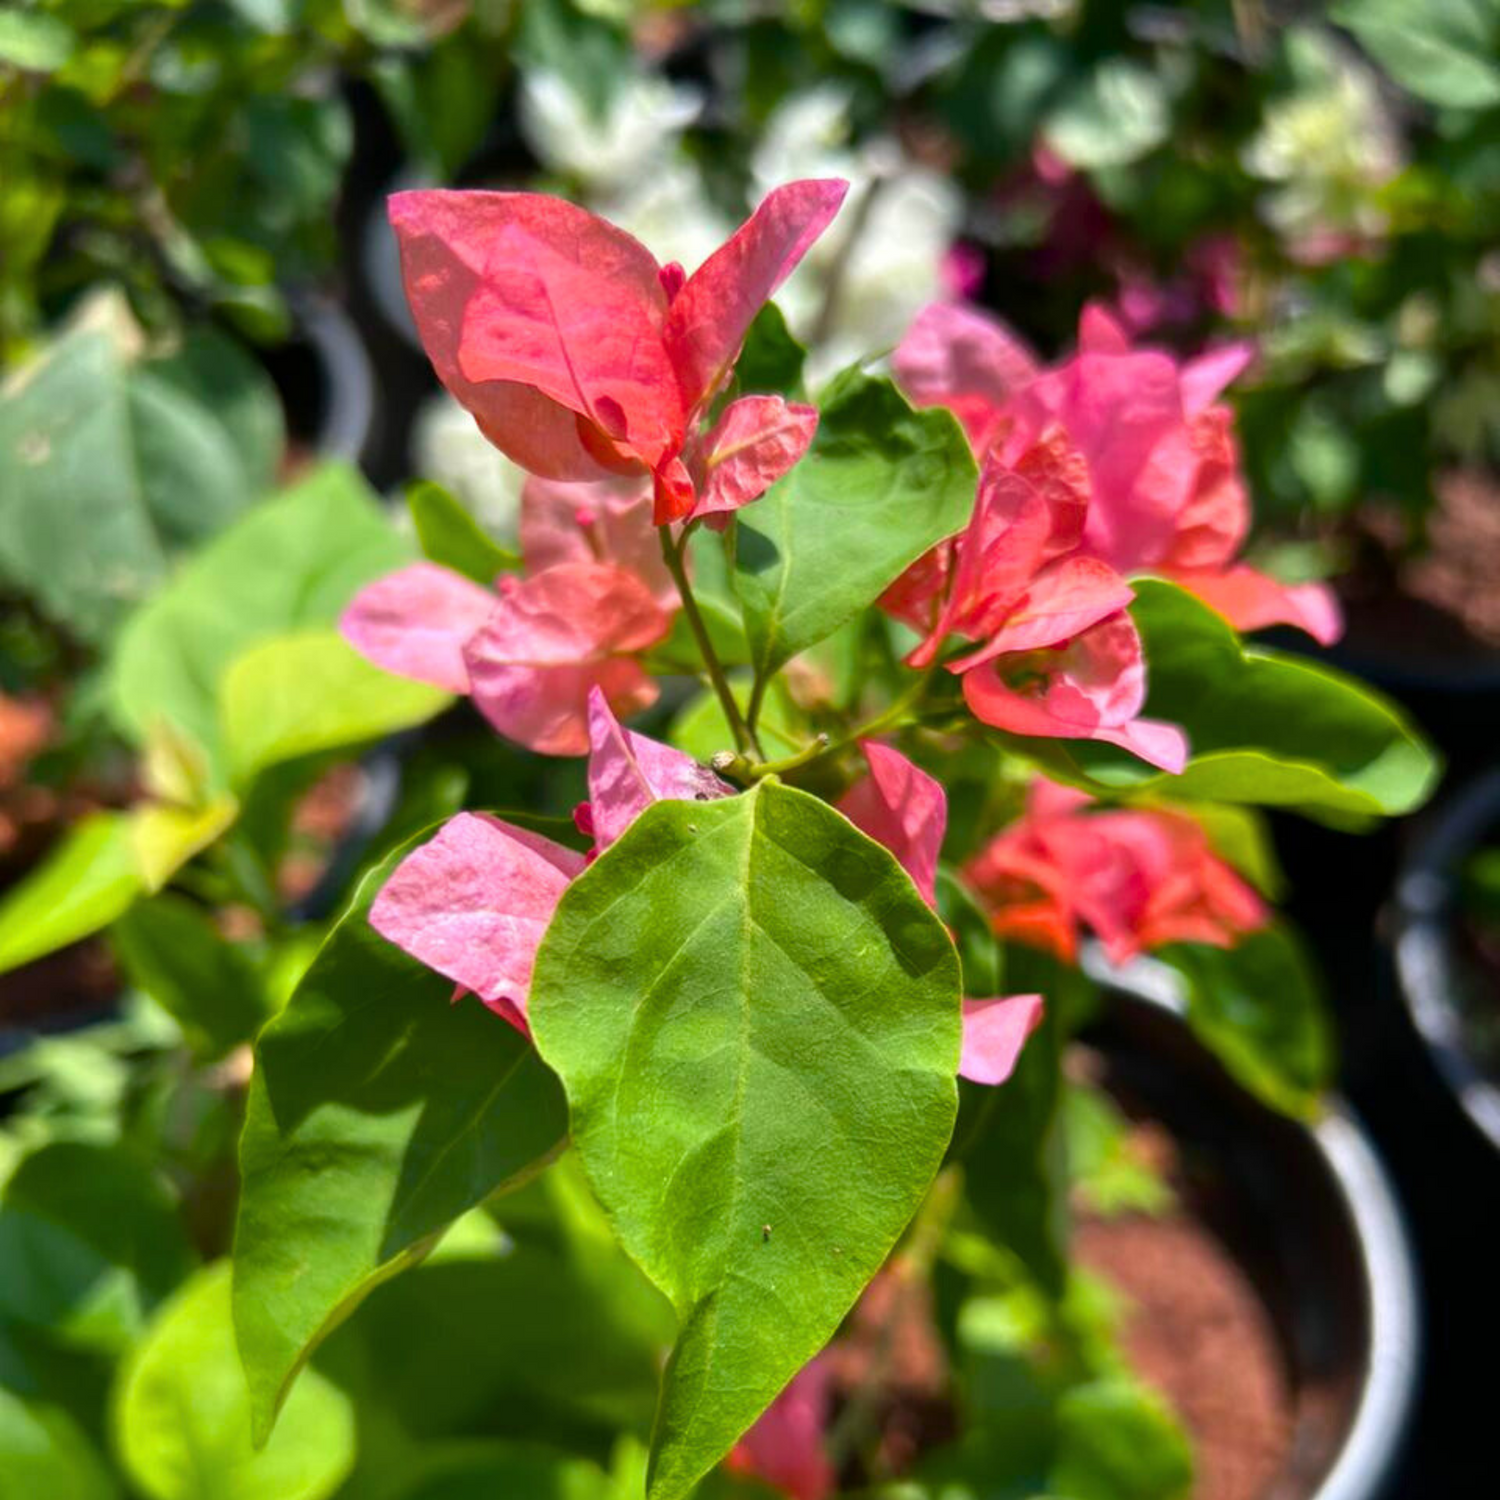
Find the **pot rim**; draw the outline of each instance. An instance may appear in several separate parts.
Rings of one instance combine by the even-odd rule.
[[[313,442],[318,456],[360,464],[373,436],[377,404],[373,365],[366,345],[349,313],[333,296],[315,289],[297,289],[288,293],[296,335],[306,342],[316,362],[326,394],[326,405]]]
[[[1421,1323],[1416,1265],[1395,1188],[1353,1108],[1336,1095],[1327,1097],[1317,1122],[1302,1126],[1324,1164],[1349,1219],[1362,1272],[1369,1333],[1357,1404],[1334,1461],[1308,1500],[1373,1500],[1391,1482],[1414,1407],[1420,1365]],[[1113,991],[1187,1021],[1184,984],[1174,970],[1157,960],[1142,956],[1123,966],[1112,965],[1097,945],[1086,946],[1082,967],[1091,978]]]
[[[446,185],[415,169],[408,163],[398,168],[377,192],[364,216],[359,232],[358,265],[372,302],[385,325],[417,353],[425,353],[406,295],[402,276],[399,247],[387,217],[386,206],[389,196],[402,191]]]
[[[1454,915],[1455,876],[1461,860],[1476,847],[1485,830],[1500,820],[1500,770],[1499,766],[1478,776],[1445,802],[1436,819],[1402,867],[1397,880],[1394,954],[1402,1001],[1441,1077],[1473,1124],[1496,1149],[1500,1149],[1500,1086],[1482,1071],[1468,1049],[1461,1017],[1453,1002],[1453,966],[1450,936]]]

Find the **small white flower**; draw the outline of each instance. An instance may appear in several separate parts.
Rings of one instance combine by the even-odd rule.
[[[1289,56],[1300,84],[1294,93],[1267,104],[1261,129],[1245,148],[1243,159],[1248,172],[1282,186],[1268,197],[1264,206],[1269,222],[1286,235],[1299,236],[1337,229],[1377,235],[1386,225],[1374,192],[1401,170],[1403,156],[1401,143],[1372,71],[1323,32],[1296,27],[1287,37]]]
[[[840,216],[777,295],[776,299],[794,333],[805,342],[816,341],[809,354],[808,379],[813,386],[852,362],[881,354],[897,343],[918,311],[942,293],[941,265],[962,221],[962,196],[951,182],[910,162],[894,141],[876,139],[857,148],[849,146],[848,96],[841,89],[819,88],[786,101],[772,116],[752,161],[760,191],[800,176],[843,176],[852,183]],[[838,282],[831,318],[824,311],[833,279]]]

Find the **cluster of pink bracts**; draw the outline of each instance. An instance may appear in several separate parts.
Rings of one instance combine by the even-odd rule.
[[[1340,632],[1337,605],[1321,585],[1285,586],[1235,560],[1249,526],[1249,506],[1232,434],[1232,413],[1215,398],[1251,358],[1247,345],[1233,345],[1182,365],[1161,350],[1132,349],[1124,332],[1098,307],[1084,312],[1077,354],[1046,369],[997,321],[957,305],[934,305],[920,314],[893,359],[897,379],[916,405],[944,405],[959,418],[982,467],[976,506],[966,532],[928,552],[885,593],[883,606],[926,637],[908,659],[918,667],[935,661],[954,634],[975,643],[976,648],[949,663],[976,718],[1017,735],[1097,739],[1124,746],[1145,761],[1176,773],[1186,761],[1188,742],[1177,727],[1140,718],[1147,682],[1139,637],[1128,613],[1130,575],[1153,574],[1180,583],[1242,630],[1288,622],[1327,642]]]
[[[808,181],[779,188],[693,276],[657,263],[635,239],[569,203],[530,194],[411,192],[391,200],[410,301],[436,372],[493,443],[531,473],[522,497],[523,572],[489,589],[435,564],[417,563],[363,590],[342,621],[349,642],[380,667],[469,695],[500,733],[542,754],[587,755],[590,799],[574,816],[595,847],[588,857],[488,815],[461,814],[401,862],[375,901],[370,920],[383,935],[527,1032],[526,1003],[536,951],[566,886],[652,802],[727,797],[734,790],[687,755],[620,726],[657,696],[642,656],[667,634],[679,600],[655,528],[700,519],[715,525],[758,497],[806,453],[818,413],[777,396],[740,396],[709,422],[754,317],[837,212],[846,184]],[[1318,586],[1286,587],[1238,562],[1249,511],[1223,390],[1250,358],[1238,344],[1182,364],[1160,350],[1137,349],[1104,311],[1086,311],[1075,355],[1046,369],[995,320],[956,304],[921,313],[892,361],[911,401],[955,412],[982,467],[968,527],[921,558],[887,589],[881,604],[922,636],[908,662],[953,671],[976,718],[1015,735],[1102,739],[1170,772],[1182,769],[1189,747],[1177,726],[1141,719],[1146,675],[1128,578],[1147,573],[1177,581],[1242,629],[1289,622],[1328,642],[1341,628],[1332,596]],[[1001,933],[1072,959],[1082,927],[1096,932],[1115,961],[1173,940],[1228,945],[1266,921],[1265,907],[1186,816],[1161,810],[1096,810],[1084,795],[1038,782],[1027,811],[964,870]],[[942,786],[888,745],[864,743],[867,771],[838,805],[854,825],[892,851],[931,906],[947,813]],[[747,1435],[730,1460],[803,1500],[822,1500],[834,1483],[819,1446],[827,1394],[815,1360]],[[1039,995],[964,1000],[961,1075],[990,1085],[1007,1079],[1043,1008]],[[955,636],[971,648],[943,660]]]
[[[657,692],[639,657],[668,632],[677,597],[659,556],[655,525],[701,519],[714,526],[760,495],[803,456],[817,428],[817,410],[776,396],[748,395],[729,403],[710,427],[708,409],[729,380],[751,321],[838,211],[847,183],[803,180],[780,188],[689,278],[675,263],[663,267],[630,235],[564,200],[524,193],[408,192],[390,200],[407,289],[424,345],[441,380],[494,444],[534,476],[523,493],[523,576],[503,579],[496,593],[431,564],[417,564],[363,591],[344,619],[345,634],[370,660],[394,672],[467,694],[501,733],[538,753],[575,755],[586,752],[588,694],[596,686],[622,716],[649,706]]]
[[[714,525],[759,496],[802,457],[816,432],[817,411],[776,396],[741,396],[708,428],[708,409],[731,375],[749,323],[835,214],[846,185],[808,180],[778,188],[693,277],[658,263],[631,237],[567,202],[526,194],[411,192],[391,200],[412,307],[437,372],[494,443],[533,474],[523,494],[523,573],[490,590],[432,564],[416,564],[363,591],[343,621],[348,639],[377,665],[471,696],[500,733],[539,753],[581,755],[587,748],[587,698],[595,686],[624,717],[651,704],[657,691],[640,658],[667,634],[678,598],[658,554],[655,525],[701,518]],[[1077,354],[1046,369],[996,321],[960,305],[937,304],[920,315],[893,358],[896,377],[915,404],[948,406],[961,421],[983,470],[969,527],[922,557],[883,596],[884,607],[925,636],[910,662],[929,665],[955,636],[974,647],[949,663],[978,719],[1017,735],[1108,740],[1171,772],[1183,766],[1189,748],[1179,728],[1140,718],[1147,683],[1127,578],[1148,572],[1181,583],[1243,630],[1289,622],[1328,642],[1340,629],[1333,597],[1319,585],[1285,586],[1237,561],[1250,516],[1227,407],[1215,398],[1250,358],[1242,344],[1181,364],[1161,350],[1137,349],[1102,309],[1085,312]]]

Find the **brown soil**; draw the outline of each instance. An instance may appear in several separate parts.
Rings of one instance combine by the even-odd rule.
[[[1400,513],[1367,506],[1357,517],[1355,566],[1337,582],[1348,620],[1350,641],[1401,658],[1417,657],[1439,659],[1449,666],[1495,661],[1500,649],[1500,489],[1489,476],[1455,471],[1438,479],[1425,543],[1414,547],[1408,523]]]
[[[839,1338],[827,1351],[834,1416],[830,1430],[849,1440],[843,1479],[857,1489],[870,1478],[857,1456],[869,1438],[875,1438],[876,1466],[881,1475],[905,1472],[922,1453],[957,1436],[957,1415],[950,1395],[947,1359],[935,1326],[930,1287],[924,1277],[900,1258],[882,1270],[866,1289]],[[870,1392],[871,1372],[880,1372],[879,1390]],[[862,1409],[851,1411],[851,1406],[864,1402]]]
[[[96,1015],[119,992],[119,978],[110,952],[102,941],[84,941],[0,976],[0,1027],[42,1025]]]
[[[1122,1337],[1135,1372],[1166,1396],[1193,1434],[1197,1475],[1193,1500],[1260,1500],[1287,1462],[1293,1437],[1293,1401],[1288,1375],[1270,1315],[1243,1269],[1213,1234],[1188,1213],[1179,1211],[1157,1219],[1133,1215],[1110,1220],[1089,1219],[1076,1226],[1075,1249],[1080,1261],[1123,1293],[1129,1305]]]
[[[327,867],[337,844],[357,814],[364,791],[364,774],[357,765],[345,764],[333,767],[311,787],[300,802],[293,816],[290,846],[278,873],[277,886],[283,899],[292,903],[303,898],[314,888]]]

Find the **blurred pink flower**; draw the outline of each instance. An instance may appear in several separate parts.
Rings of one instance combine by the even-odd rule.
[[[506,574],[494,592],[434,563],[418,563],[374,582],[356,596],[339,623],[346,640],[367,659],[386,670],[469,696],[499,732],[540,754],[585,754],[589,746],[587,715],[590,690],[600,688],[615,711],[628,715],[650,705],[659,691],[639,661],[639,655],[669,632],[670,616],[634,572],[611,562],[562,562],[522,579]]]
[[[802,1367],[726,1458],[725,1467],[731,1472],[759,1479],[792,1500],[826,1500],[835,1493],[838,1481],[823,1447],[823,1438],[830,1411],[830,1362],[821,1354]]]
[[[1227,948],[1268,921],[1268,911],[1258,895],[1212,850],[1202,827],[1187,815],[1163,809],[1090,810],[1094,805],[1085,795],[1039,779],[1033,786],[1026,812],[965,867],[965,876],[990,910],[996,932],[1071,959],[1076,955],[1080,925],[1089,928],[1101,939],[1111,960],[1123,963],[1144,950],[1175,942],[1194,942]]]

